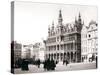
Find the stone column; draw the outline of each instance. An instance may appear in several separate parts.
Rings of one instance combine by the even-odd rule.
[[[56,52],[57,50],[57,44],[56,46]]]
[[[76,63],[77,61],[77,51],[76,53]]]
[[[75,52],[73,52],[73,57],[75,63]]]
[[[61,45],[59,43],[59,50],[61,50]]]
[[[71,62],[71,51],[70,53],[70,64]]]

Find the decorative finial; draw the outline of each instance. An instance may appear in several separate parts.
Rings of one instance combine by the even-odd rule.
[[[79,13],[79,19],[81,16],[80,11]]]
[[[52,21],[52,26],[54,26],[54,21]]]

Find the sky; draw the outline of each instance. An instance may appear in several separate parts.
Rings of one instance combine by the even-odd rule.
[[[48,26],[52,26],[52,21],[54,21],[54,25],[55,27],[58,23],[59,10],[63,11],[62,12],[63,22],[63,24],[65,24],[69,23],[74,22],[76,16],[77,18],[79,13],[80,12],[82,20],[84,20],[84,23],[87,27],[89,23],[92,20],[97,21],[97,7],[95,6],[91,6],[77,5],[73,5],[59,4],[43,3],[26,2],[22,2],[18,1],[16,3],[15,1],[14,14],[14,38],[17,42],[24,43],[28,44],[29,43],[39,42],[42,41],[42,40],[47,38],[48,34]]]

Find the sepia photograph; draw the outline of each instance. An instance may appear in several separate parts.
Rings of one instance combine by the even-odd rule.
[[[11,73],[17,74],[30,73],[52,72],[59,71],[67,71],[80,70],[97,69],[98,67],[98,12],[97,14],[98,9],[97,6],[80,5],[68,4],[52,3],[32,2],[16,1],[12,1],[11,4]]]

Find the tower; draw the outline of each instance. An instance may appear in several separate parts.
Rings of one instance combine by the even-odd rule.
[[[52,21],[52,31],[54,31],[54,21]]]
[[[81,33],[82,25],[82,21],[80,11],[79,13],[77,26],[78,26],[78,31],[80,31]]]
[[[79,11],[78,22],[80,26],[81,24],[82,19],[81,21],[81,15]]]
[[[60,25],[62,25],[62,21],[63,21],[61,10],[59,10],[59,12],[58,23]]]
[[[62,21],[63,22],[62,14],[61,10],[59,10],[59,14],[58,21],[58,29],[60,34],[62,33],[63,27]]]

